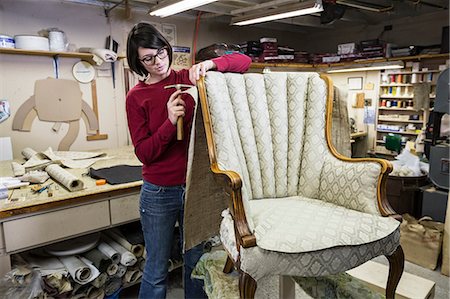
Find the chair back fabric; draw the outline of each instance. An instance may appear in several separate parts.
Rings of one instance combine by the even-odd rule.
[[[317,73],[297,73],[241,74],[209,72],[205,81],[210,108],[217,153],[218,162],[223,168],[237,171],[243,179],[243,195],[245,200],[301,195],[307,197],[316,198],[318,194],[320,171],[326,149],[325,130],[325,103],[327,96],[325,83]]]

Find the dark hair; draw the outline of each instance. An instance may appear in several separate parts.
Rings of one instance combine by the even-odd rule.
[[[132,71],[141,76],[147,76],[148,72],[142,64],[139,58],[138,51],[138,47],[154,49],[159,49],[163,47],[167,47],[167,49],[169,60],[169,68],[172,62],[172,48],[168,41],[164,37],[155,27],[148,23],[142,22],[135,25],[129,33],[127,41],[127,58],[128,64]]]

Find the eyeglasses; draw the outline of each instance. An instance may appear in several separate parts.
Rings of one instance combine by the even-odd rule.
[[[156,57],[163,59],[167,57],[168,55],[167,47],[163,47],[159,49],[158,48],[156,55],[148,55],[141,59],[140,60],[141,62],[147,66],[150,66],[154,64],[156,60]]]

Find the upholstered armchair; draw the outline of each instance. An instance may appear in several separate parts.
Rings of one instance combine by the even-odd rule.
[[[400,278],[403,272],[404,260],[403,252],[399,244],[399,221],[393,218],[398,217],[387,202],[385,194],[385,180],[392,169],[389,162],[381,159],[351,159],[338,154],[331,143],[331,129],[333,89],[331,79],[316,73],[302,72],[255,74],[240,74],[208,72],[205,79],[198,84],[212,172],[229,196],[229,208],[223,212],[220,230],[221,239],[229,257],[223,272],[230,272],[235,265],[240,274],[239,286],[241,298],[253,298],[258,280],[269,275],[296,276],[321,276],[343,272],[381,255],[387,256],[390,268],[386,291],[386,298],[393,298]]]

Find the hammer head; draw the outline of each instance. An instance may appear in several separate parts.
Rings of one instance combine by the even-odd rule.
[[[165,89],[172,88],[176,88],[176,90],[179,90],[183,88],[189,88],[194,87],[193,85],[181,84],[175,84],[173,85],[168,85],[164,86]]]

